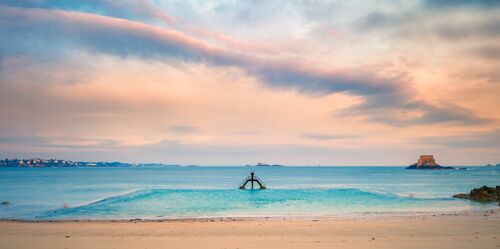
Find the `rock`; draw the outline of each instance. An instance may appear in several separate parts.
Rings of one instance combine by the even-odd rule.
[[[500,201],[500,186],[497,186],[496,188],[484,186],[478,189],[473,189],[470,193],[470,198],[474,200],[483,202]]]
[[[500,186],[493,187],[483,186],[482,187],[471,190],[469,194],[457,194],[453,196],[454,198],[469,199],[474,201],[483,202],[499,202],[500,205]]]
[[[453,195],[453,198],[468,199],[469,199],[470,195],[469,197],[469,194],[459,193],[461,194],[457,194]]]
[[[405,168],[408,169],[420,169],[424,170],[441,169],[454,169],[454,167],[444,166],[437,165],[433,166],[418,166],[417,164],[413,164]]]

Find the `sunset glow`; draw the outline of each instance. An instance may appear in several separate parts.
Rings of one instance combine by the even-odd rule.
[[[22,157],[65,158],[69,160],[147,162],[212,165],[239,165],[263,162],[298,165],[407,165],[416,161],[419,154],[432,154],[444,165],[481,165],[500,162],[500,1],[494,1],[267,1],[124,1],[0,0],[0,157]]]

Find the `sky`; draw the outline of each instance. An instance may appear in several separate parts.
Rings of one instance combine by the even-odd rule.
[[[55,158],[82,161],[110,161],[213,165],[242,165],[260,162],[293,165],[407,165],[415,162],[420,154],[432,154],[441,165],[479,165],[500,163],[500,0],[407,0],[403,1],[367,0],[334,1],[306,0],[203,1],[111,0],[70,1],[66,0],[0,0],[0,158]]]

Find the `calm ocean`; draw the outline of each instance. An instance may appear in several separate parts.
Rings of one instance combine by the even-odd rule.
[[[35,219],[39,220],[72,219],[126,219],[135,218],[158,219],[190,217],[260,216],[342,216],[374,214],[458,211],[495,208],[496,204],[481,204],[450,198],[453,194],[468,191],[472,188],[484,185],[500,185],[500,167],[472,167],[468,170],[431,170],[425,171],[409,170],[399,167],[254,167],[255,172],[267,185],[267,190],[238,190],[239,183],[249,174],[250,167],[144,167],[140,168],[0,168],[0,201],[9,201],[9,205],[0,205],[0,219]],[[62,208],[65,202],[70,208]]]

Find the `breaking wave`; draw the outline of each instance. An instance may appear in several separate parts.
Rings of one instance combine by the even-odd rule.
[[[346,188],[320,189],[274,189],[247,191],[228,189],[223,190],[191,189],[148,189],[138,190],[105,198],[73,207],[55,209],[36,217],[40,219],[105,218],[119,218],[185,217],[191,217],[203,215],[222,215],[230,213],[249,214],[278,215],[302,214],[307,215],[319,212],[324,213],[369,211],[394,208],[398,210],[417,205],[421,206],[423,202],[453,201],[451,198],[417,198],[373,191],[365,191],[354,188]]]

